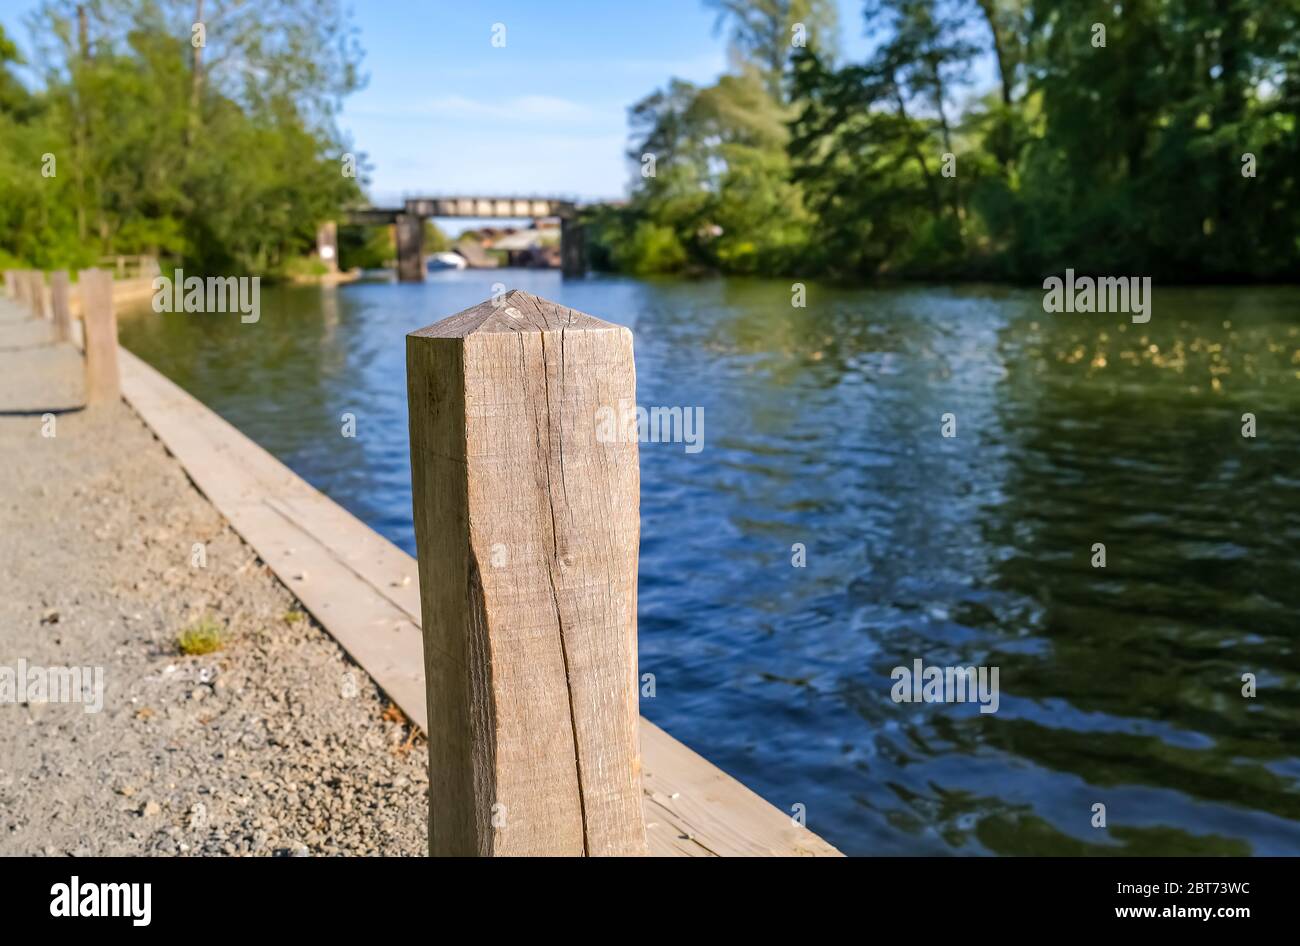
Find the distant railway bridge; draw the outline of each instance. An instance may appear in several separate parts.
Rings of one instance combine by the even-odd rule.
[[[544,197],[407,197],[402,208],[364,207],[348,211],[343,222],[354,225],[393,225],[395,229],[399,281],[422,281],[425,276],[423,245],[423,221],[430,217],[458,218],[533,218],[558,217],[561,222],[561,268],[564,275],[581,275],[585,270],[585,242],[583,230],[577,220],[577,204],[572,200]],[[337,260],[337,235],[335,226],[328,224],[321,228],[317,241],[323,259]]]

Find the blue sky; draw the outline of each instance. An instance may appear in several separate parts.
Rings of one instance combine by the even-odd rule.
[[[632,172],[624,157],[627,138],[627,107],[674,76],[702,83],[712,81],[727,66],[726,37],[714,34],[715,15],[699,0],[351,0],[369,85],[346,101],[340,124],[371,164],[371,193],[380,204],[411,192],[556,194],[589,199],[623,196]],[[38,0],[0,0],[0,22],[25,50],[30,44],[24,22]],[[841,0],[842,49],[851,54],[863,50],[861,6],[857,0]],[[493,48],[490,37],[495,23],[506,25],[506,47]]]
[[[587,198],[621,196],[630,173],[623,157],[627,135],[626,107],[673,75],[709,82],[726,66],[725,40],[712,34],[713,17],[698,0],[641,3],[634,0],[580,0],[453,3],[424,0],[373,0],[356,10],[371,83],[348,102],[342,121],[372,162],[375,197],[408,190],[429,190],[560,193]],[[492,29],[497,22],[505,25],[505,48],[492,47]]]

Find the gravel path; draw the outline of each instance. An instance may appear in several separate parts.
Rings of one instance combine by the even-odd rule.
[[[103,711],[88,714],[84,704],[5,700],[0,680],[0,855],[237,854],[424,854],[426,842],[427,790],[424,743],[333,640],[298,608],[295,600],[188,480],[180,467],[127,406],[55,414],[52,438],[45,411],[81,404],[81,357],[71,346],[48,345],[49,323],[24,319],[13,304],[0,299],[0,577],[0,668],[102,667]],[[223,649],[204,656],[181,656],[177,636],[206,617],[222,629]],[[195,565],[195,543],[202,543],[207,564]]]

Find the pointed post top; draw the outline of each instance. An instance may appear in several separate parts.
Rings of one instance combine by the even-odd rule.
[[[429,326],[410,333],[408,337],[443,338],[462,338],[476,334],[499,333],[544,333],[569,329],[588,330],[628,330],[623,326],[608,322],[521,290],[515,289],[466,309]]]
[[[636,403],[631,331],[518,290],[501,295],[406,337],[413,508],[419,569],[429,725],[429,845],[432,855],[635,855],[647,852],[639,748],[636,599],[640,525],[638,440],[610,432],[597,418]]]

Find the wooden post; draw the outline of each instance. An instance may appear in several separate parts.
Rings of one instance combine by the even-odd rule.
[[[42,271],[32,270],[28,272],[29,284],[29,304],[34,318],[44,318],[43,294],[44,282]]]
[[[70,283],[67,271],[60,270],[52,273],[50,279],[50,299],[55,332],[55,341],[60,342],[70,342],[72,338],[72,321],[70,303]]]
[[[30,284],[29,271],[25,270],[18,270],[15,275],[16,283],[16,300],[23,308],[30,308],[30,302],[29,298],[30,290]]]
[[[51,313],[44,272],[36,269],[33,273],[34,312],[37,318],[45,319],[50,318]]]
[[[646,853],[638,732],[636,606],[639,527],[639,458],[636,438],[599,436],[600,409],[630,410],[636,401],[631,331],[516,290],[407,335],[407,360],[414,512],[421,593],[429,731],[429,845],[431,855],[629,855]]]
[[[16,271],[12,270],[4,270],[4,289],[6,298],[11,299],[15,299],[17,294]]]
[[[44,309],[44,283],[43,272],[36,270],[27,270],[26,275],[26,301],[33,318],[43,318],[45,314]]]
[[[98,269],[82,270],[79,277],[84,330],[86,371],[86,399],[89,406],[114,403],[120,400],[120,383],[117,354],[117,325],[112,299],[112,279],[109,273]]]

